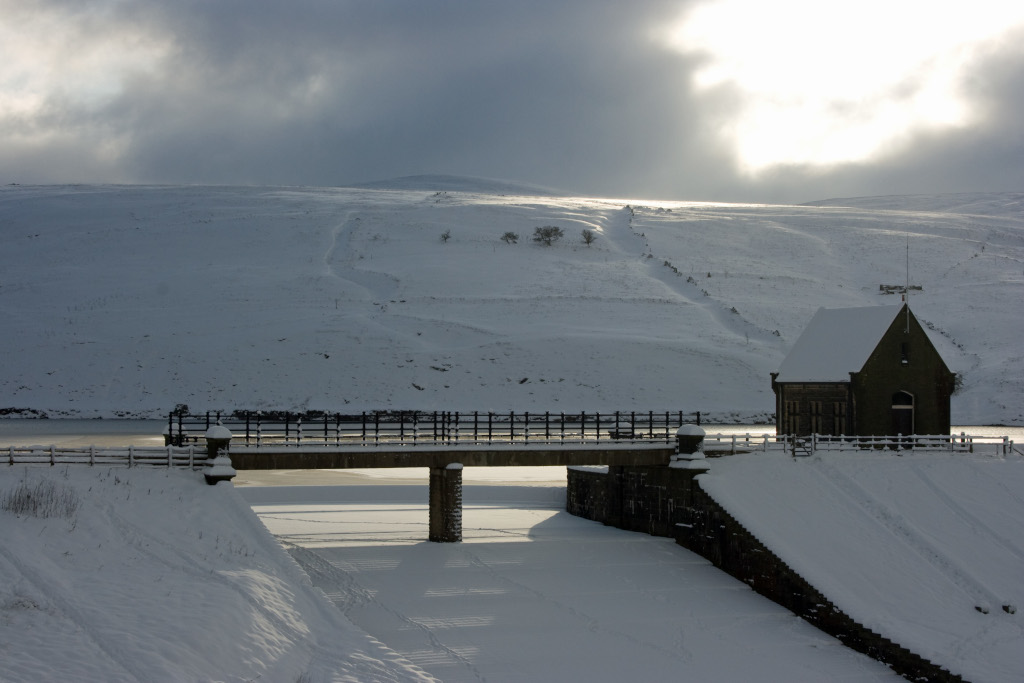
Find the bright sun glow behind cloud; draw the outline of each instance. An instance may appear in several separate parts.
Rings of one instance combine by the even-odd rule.
[[[17,129],[23,134],[32,129],[31,122],[40,117],[52,116],[54,111],[62,106],[89,109],[101,106],[121,91],[123,79],[150,69],[165,55],[167,46],[144,31],[127,26],[115,27],[109,26],[101,3],[70,20],[58,11],[19,11],[9,22],[0,25],[0,123],[21,122]],[[2,2],[1,7],[10,13],[14,10]]]
[[[962,82],[978,58],[1011,29],[1024,24],[1024,2],[1001,0],[975,0],[968,4],[929,0],[869,0],[843,5],[815,0],[710,0],[689,11],[668,39],[675,49],[703,58],[694,76],[694,88],[706,96],[725,88],[736,97],[736,106],[721,113],[720,132],[732,144],[742,170],[750,176],[778,164],[826,165],[867,160],[895,148],[912,133],[976,124],[977,114],[962,92]]]

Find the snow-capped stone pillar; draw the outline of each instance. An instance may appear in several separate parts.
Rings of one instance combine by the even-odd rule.
[[[221,425],[216,425],[209,428],[205,434],[207,445],[207,465],[204,474],[207,483],[213,485],[221,481],[229,481],[237,475],[232,465],[229,454],[229,445],[233,435],[229,430]]]
[[[431,467],[429,486],[429,540],[433,542],[462,542],[462,464],[453,463],[440,467]]]
[[[676,431],[676,442],[675,453],[671,458],[670,467],[682,467],[692,469],[707,469],[705,462],[705,455],[703,451],[703,443],[706,432],[699,425],[685,424]]]

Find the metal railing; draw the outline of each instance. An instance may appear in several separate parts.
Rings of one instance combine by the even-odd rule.
[[[918,450],[942,451],[965,453],[991,453],[999,457],[1021,452],[1007,436],[982,436],[965,434],[872,436],[824,435],[816,434],[801,436],[764,434],[756,435],[747,433],[743,435],[729,434],[706,434],[704,441],[704,450],[718,454],[752,452],[783,451],[798,455],[810,455],[820,451],[846,451],[860,449],[888,450],[896,452]]]
[[[676,430],[684,423],[700,424],[700,414],[680,411],[634,411],[561,413],[495,412],[393,411],[364,412],[357,415],[329,414],[266,413],[258,411],[237,411],[230,413],[215,412],[198,415],[170,413],[165,437],[169,444],[182,445],[201,442],[206,431],[218,423],[233,432],[233,444],[254,447],[271,446],[380,447],[445,445],[486,446],[505,444],[524,445],[591,445],[597,443],[674,443]]]

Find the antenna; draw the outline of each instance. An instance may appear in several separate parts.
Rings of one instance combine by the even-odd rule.
[[[906,234],[906,282],[904,292],[904,300],[906,311],[906,315],[905,334],[909,334],[910,322],[910,318],[909,299],[910,295],[909,260],[909,230]]]

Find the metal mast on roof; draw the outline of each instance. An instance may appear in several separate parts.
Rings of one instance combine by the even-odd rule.
[[[906,280],[904,292],[904,298],[906,313],[905,334],[909,334],[910,322],[910,318],[909,299],[910,295],[909,272],[909,230],[906,235]]]

